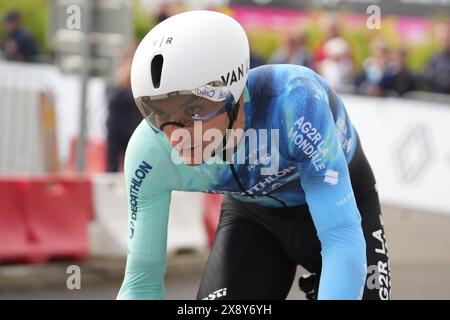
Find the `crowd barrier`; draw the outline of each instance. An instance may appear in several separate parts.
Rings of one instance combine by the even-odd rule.
[[[92,254],[104,256],[125,256],[128,237],[128,214],[126,190],[124,184],[124,179],[123,174],[106,173],[93,175],[93,197],[95,212],[95,218],[89,226]],[[185,192],[180,192],[174,191],[172,194],[169,216],[167,250],[169,254],[184,251],[201,250],[207,247],[207,236],[203,222],[204,206],[204,195],[199,193]]]
[[[89,254],[89,240],[86,226],[93,217],[91,184],[88,178],[78,177],[45,177],[19,178],[1,178],[0,186],[0,262],[39,262],[55,259],[68,258],[78,260],[85,259]]]
[[[213,243],[215,236],[216,231],[220,216],[221,206],[223,198],[223,195],[219,194],[207,194],[204,198],[204,216],[203,216],[205,228],[208,238],[208,245],[211,247]]]

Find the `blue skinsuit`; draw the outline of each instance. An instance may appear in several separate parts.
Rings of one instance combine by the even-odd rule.
[[[251,161],[250,153],[255,150],[242,138],[233,156],[235,161],[239,152],[245,155],[246,164],[233,164],[245,193],[241,189],[231,171],[229,163],[220,163],[218,156],[211,158],[205,164],[194,166],[173,163],[177,155],[162,132],[157,132],[144,121],[138,126],[128,145],[125,161],[125,174],[129,206],[129,231],[127,264],[124,281],[117,299],[161,299],[165,298],[164,277],[166,269],[166,250],[168,215],[172,190],[213,193],[229,193],[237,200],[256,203],[269,207],[294,206],[307,203],[309,207],[322,247],[322,268],[318,299],[361,299],[366,275],[366,251],[360,216],[355,200],[349,176],[348,166],[354,154],[358,137],[341,100],[318,75],[308,68],[291,65],[267,65],[250,70],[244,95],[245,129],[266,130],[266,142],[258,144],[259,156],[256,161]],[[268,173],[263,171],[272,166],[266,159],[278,159],[278,167]]]

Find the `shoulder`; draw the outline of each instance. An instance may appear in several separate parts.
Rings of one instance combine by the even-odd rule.
[[[248,85],[251,102],[251,117],[256,120],[252,121],[252,124],[259,124],[269,127],[282,129],[287,127],[301,117],[305,117],[311,121],[315,121],[323,119],[322,115],[331,112],[329,104],[329,94],[330,90],[324,80],[312,70],[306,67],[296,65],[282,64],[276,65],[266,65],[251,70],[249,74],[249,80]]]
[[[303,66],[287,64],[273,64],[271,65],[266,65],[250,70],[248,82],[249,91],[251,96],[272,96],[272,97],[289,94],[294,91],[323,91],[326,89],[326,85],[322,78],[312,70]]]
[[[134,132],[129,142],[126,150],[124,168],[125,178],[127,185],[132,185],[138,181],[140,186],[142,184],[141,192],[150,193],[159,193],[163,191],[173,190],[179,182],[178,180],[177,169],[173,161],[171,161],[171,150],[170,145],[162,133],[154,131],[143,119]]]
[[[287,67],[279,69],[276,80],[279,88],[276,100],[278,112],[281,119],[288,119],[295,115],[313,118],[317,115],[329,110],[329,88],[323,79],[312,70],[306,67],[298,66],[286,65]]]
[[[135,130],[129,141],[126,151],[125,158],[125,170],[131,170],[145,161],[153,167],[167,165],[167,156],[170,156],[170,150],[166,150],[162,134],[157,132],[150,127],[144,119],[141,122]]]
[[[296,113],[317,112],[317,103],[328,106],[328,96],[329,88],[323,79],[312,70],[306,67],[296,65],[284,64],[277,64],[273,65],[266,65],[250,70],[248,85],[252,108],[254,112],[259,114],[268,113],[275,123]]]

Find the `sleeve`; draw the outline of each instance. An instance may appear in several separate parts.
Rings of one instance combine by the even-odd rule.
[[[144,120],[138,127],[130,140],[125,157],[125,181],[127,190],[128,210],[128,247],[126,268],[123,283],[116,299],[165,299],[164,278],[166,270],[166,252],[168,217],[170,204],[171,190],[167,181],[171,179],[163,174],[168,171],[162,170],[162,165],[164,161],[163,154],[157,145],[149,147],[152,132]]]
[[[325,91],[317,81],[309,80],[290,90],[286,100],[287,126],[285,135],[288,141],[287,149],[290,157],[295,159],[300,176],[301,183],[322,247],[322,269],[318,299],[361,299],[366,277],[366,247],[361,225],[361,219],[354,196],[349,175],[347,162],[338,138],[333,117]]]

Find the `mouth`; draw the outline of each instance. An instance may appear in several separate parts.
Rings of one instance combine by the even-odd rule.
[[[193,157],[193,152],[194,152],[200,149],[201,147],[201,145],[195,145],[193,146],[185,146],[187,147],[180,146],[174,147],[177,151],[181,155],[187,152],[190,152]]]

